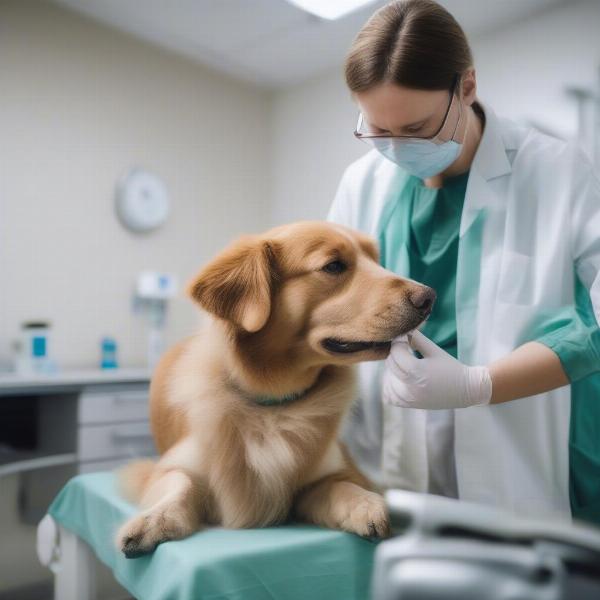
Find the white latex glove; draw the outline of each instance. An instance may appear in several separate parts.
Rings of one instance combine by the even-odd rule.
[[[470,366],[464,365],[420,332],[415,330],[406,336],[399,337],[392,341],[391,351],[385,362],[383,377],[383,403],[397,406],[426,409],[447,409],[489,404],[492,393],[492,383],[488,366]],[[421,353],[422,359],[417,358],[411,351],[411,347]]]

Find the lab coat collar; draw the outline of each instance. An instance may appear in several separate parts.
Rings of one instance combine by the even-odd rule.
[[[501,132],[500,123],[498,118],[492,109],[481,101],[477,100],[478,105],[482,108],[485,116],[485,123],[483,134],[471,165],[471,169],[477,172],[486,180],[505,175],[511,173],[511,165],[507,156],[507,146]]]
[[[501,209],[506,199],[494,190],[491,181],[502,176],[510,174],[512,170],[507,154],[508,145],[503,135],[502,124],[491,108],[477,100],[485,115],[485,124],[482,136],[471,165],[470,172],[460,225],[459,234],[460,239],[464,236],[474,222],[481,210],[486,209]]]

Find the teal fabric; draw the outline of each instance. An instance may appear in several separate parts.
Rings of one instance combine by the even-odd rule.
[[[556,352],[571,383],[571,411],[569,445],[570,475],[569,485],[571,506],[573,517],[600,525],[600,332],[594,314],[588,290],[578,277],[575,277],[575,306],[566,308],[551,319],[541,320],[539,328],[544,332],[536,339]]]
[[[120,497],[115,487],[116,477],[114,473],[105,472],[77,476],[70,480],[53,501],[47,512],[59,523],[79,536],[91,546],[100,560],[112,569],[117,580],[139,600],[302,600],[367,599],[374,555],[378,542],[348,533],[306,524],[292,523],[270,528],[238,530],[210,527],[185,539],[161,544],[153,554],[134,559],[126,559],[113,545],[114,534],[123,522],[138,510]]]
[[[575,282],[575,306],[565,308],[542,323],[543,332],[536,341],[543,343],[555,351],[559,357],[570,382],[575,382],[600,371],[600,330],[596,322],[588,290],[577,276]]]
[[[386,220],[381,222],[378,234],[380,248],[388,250],[381,253],[381,264],[388,269],[434,288],[438,295],[431,315],[420,330],[428,337],[453,356],[457,358],[456,289],[456,276],[460,223],[469,172],[454,177],[447,177],[442,188],[427,188],[419,177],[411,176],[407,179]],[[403,271],[398,259],[401,255],[393,239],[401,237],[408,259],[408,271]]]
[[[426,188],[419,178],[411,176],[404,180],[383,210],[378,232],[381,266],[435,288],[437,297],[432,314],[421,329],[424,334],[458,359],[457,342],[463,346],[470,343],[462,329],[463,339],[457,341],[456,306],[456,285],[458,246],[461,215],[468,179],[467,173],[446,179],[441,189]],[[569,480],[571,511],[574,518],[600,524],[600,332],[593,311],[588,291],[577,277],[575,283],[575,305],[558,311],[540,310],[535,321],[524,335],[524,342],[534,340],[546,345],[556,352],[571,383],[571,413],[569,443]],[[472,281],[467,284],[473,289],[477,289],[479,276],[478,255],[473,251],[472,263],[463,273]],[[480,237],[483,210],[470,231]],[[470,307],[461,306],[464,313]]]

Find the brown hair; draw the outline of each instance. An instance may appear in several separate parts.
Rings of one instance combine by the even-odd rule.
[[[433,0],[400,0],[389,3],[374,13],[356,36],[348,53],[345,64],[345,80],[351,92],[361,92],[383,83],[393,83],[413,89],[434,90],[451,89],[456,77],[472,66],[472,54],[466,37],[461,27],[447,10]]]

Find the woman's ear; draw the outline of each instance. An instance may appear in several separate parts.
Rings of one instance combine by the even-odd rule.
[[[244,236],[217,256],[201,270],[197,276],[187,285],[187,294],[207,311],[240,327],[249,332],[255,332],[263,328],[271,314],[271,298],[277,278],[277,265],[273,243],[257,236]]]
[[[477,92],[476,75],[474,68],[470,68],[463,74],[462,79],[462,89],[463,99],[467,105],[471,105],[475,101]]]

